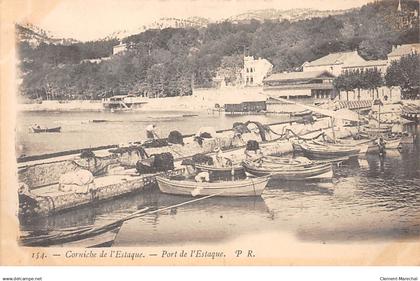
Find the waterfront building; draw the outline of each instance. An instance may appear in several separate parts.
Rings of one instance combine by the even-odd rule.
[[[357,70],[361,71],[365,71],[369,69],[374,69],[376,68],[378,70],[383,74],[381,75],[385,75],[387,67],[388,67],[388,61],[386,60],[371,60],[367,61],[364,61],[356,63],[352,63],[347,65],[343,65],[342,67],[342,71],[353,71]]]
[[[244,56],[244,67],[242,71],[243,86],[262,86],[264,78],[268,76],[271,73],[273,66],[268,60],[260,58],[256,59],[252,56]]]
[[[310,62],[306,62],[302,65],[303,69],[303,72],[323,71],[327,71],[336,76],[341,74],[344,66],[361,64],[366,62],[355,50],[350,52],[344,52],[332,53],[330,54]]]
[[[289,99],[299,103],[310,104],[318,104],[323,103],[331,99],[333,95],[334,89],[332,82],[335,77],[334,75],[327,71],[314,71],[312,72],[300,72],[280,73],[272,74],[264,80],[263,93],[269,97],[274,98],[267,101],[267,112],[290,112],[303,110],[300,108],[302,107],[294,109],[293,106],[288,103],[276,100],[275,98]]]

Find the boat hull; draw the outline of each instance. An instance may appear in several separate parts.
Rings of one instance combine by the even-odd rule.
[[[36,128],[32,127],[32,131],[35,133],[50,133],[59,132],[61,131],[61,127],[47,128]]]
[[[184,180],[173,180],[163,177],[156,177],[156,178],[160,191],[167,194],[183,195],[202,196],[215,195],[227,197],[236,197],[259,196],[263,193],[268,181],[268,177],[258,178],[252,178],[243,180],[224,182],[216,182],[212,183],[204,182],[195,182]]]
[[[99,247],[111,247],[122,225],[122,221],[103,228],[82,229],[81,231],[71,231],[67,233],[53,234],[46,235],[42,235],[35,237],[31,237],[21,238],[21,242],[22,246],[35,247],[48,247],[52,246],[57,247],[82,247],[86,248]]]
[[[327,159],[345,157],[357,157],[361,150],[361,148],[355,147],[354,148],[339,146],[328,146],[318,145],[300,144],[300,148],[302,149],[303,154],[307,157],[311,159]]]
[[[277,179],[281,179],[291,181],[296,181],[312,179],[319,178],[331,178],[333,175],[332,168],[332,164],[324,164],[308,165],[304,166],[300,165],[268,165],[260,167],[253,165],[255,164],[248,161],[244,161],[243,165],[246,171],[251,174],[257,176],[265,176],[270,175],[270,178]]]

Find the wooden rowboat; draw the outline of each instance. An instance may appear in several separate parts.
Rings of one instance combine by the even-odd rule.
[[[302,143],[299,145],[304,155],[310,159],[326,159],[344,157],[357,157],[361,150],[361,147],[355,147],[336,145],[322,145],[316,144]]]
[[[248,178],[243,180],[233,181],[207,182],[197,182],[189,180],[177,180],[159,176],[155,177],[160,190],[162,193],[181,195],[204,196],[216,194],[220,196],[234,197],[251,196],[261,196],[261,195],[265,188],[269,179],[268,177],[252,178]]]
[[[39,231],[25,232],[26,235],[22,235],[19,240],[22,246],[35,247],[46,247],[50,246],[59,247],[82,247],[86,248],[99,247],[111,247],[122,225],[125,221],[130,220],[143,215],[149,208],[146,207],[120,219],[111,222],[100,226],[91,226],[75,227],[64,229],[49,231],[45,231],[45,234]]]
[[[62,247],[82,247],[86,248],[97,247],[111,247],[122,225],[123,221],[117,221],[117,222],[101,227],[85,227],[74,229],[68,229],[50,232],[47,234],[37,235],[37,232],[28,233],[20,238],[20,242],[22,246],[37,247],[45,247],[49,246]]]
[[[61,131],[61,127],[60,126],[58,127],[47,128],[35,127],[31,127],[32,131],[35,133],[46,133],[59,132]]]
[[[304,164],[296,165],[292,164],[286,165],[288,164],[265,163],[263,162],[259,164],[255,162],[251,161],[244,161],[243,165],[246,171],[251,174],[257,176],[265,176],[270,175],[271,178],[281,179],[285,180],[294,181],[314,179],[327,178],[332,178],[333,174],[331,164]]]
[[[219,167],[207,165],[197,164],[195,166],[198,172],[205,171],[210,173],[210,177],[211,181],[226,180],[231,180],[233,176],[233,180],[245,179],[246,175],[244,167],[240,165],[234,165],[230,167]]]

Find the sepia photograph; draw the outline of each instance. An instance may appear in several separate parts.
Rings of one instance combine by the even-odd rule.
[[[2,1],[2,33],[10,35],[3,40],[2,60],[12,67],[2,66],[2,171],[1,198],[2,206],[0,264],[23,265],[317,265],[420,265],[420,57],[419,2],[415,0],[318,0],[313,1],[183,0],[135,0],[81,1],[62,0],[58,1]]]

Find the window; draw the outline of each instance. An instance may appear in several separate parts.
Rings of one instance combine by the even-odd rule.
[[[250,84],[253,84],[253,77],[251,77],[250,80]]]

